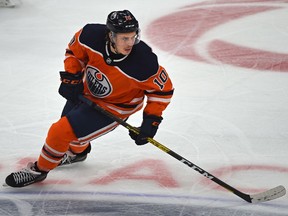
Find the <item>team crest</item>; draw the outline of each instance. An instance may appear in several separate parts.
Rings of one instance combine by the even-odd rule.
[[[89,91],[90,91],[92,95],[99,98],[103,98],[111,94],[112,90],[112,87],[109,80],[106,75],[101,72],[97,69],[93,67],[89,66],[87,66],[86,71],[86,79]]]

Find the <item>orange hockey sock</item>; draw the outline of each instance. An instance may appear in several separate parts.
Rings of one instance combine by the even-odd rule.
[[[69,148],[70,143],[73,141],[77,140],[77,138],[74,133],[72,128],[67,118],[66,117],[62,117],[59,121],[51,125],[47,135],[46,142],[43,147],[40,155],[37,162],[37,165],[39,169],[45,171],[49,171],[57,167],[63,157],[63,156]]]

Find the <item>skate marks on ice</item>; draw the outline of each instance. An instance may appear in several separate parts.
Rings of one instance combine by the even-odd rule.
[[[288,207],[284,205],[282,199],[263,204],[249,204],[242,201],[236,197],[225,191],[218,195],[219,187],[212,187],[209,192],[197,191],[194,193],[184,192],[180,189],[187,188],[194,186],[181,181],[182,177],[174,178],[170,171],[177,169],[175,166],[172,170],[167,164],[160,160],[146,159],[119,167],[118,169],[114,168],[106,174],[91,178],[79,179],[79,172],[71,173],[71,169],[67,170],[72,178],[67,178],[61,169],[61,178],[52,175],[45,183],[40,183],[42,189],[35,189],[40,185],[30,186],[26,188],[18,189],[7,187],[1,189],[0,196],[0,215],[58,215],[65,215],[66,210],[68,214],[79,215],[113,215],[120,212],[120,215],[132,215],[136,211],[141,215],[202,215],[226,215],[249,215],[266,216],[268,211],[276,216],[288,211]],[[274,176],[277,169],[281,175],[286,175],[288,168],[261,166],[253,166],[236,165],[227,167],[223,166],[211,171],[224,179],[227,174],[232,175],[237,179],[238,174],[243,179],[249,179],[255,171],[262,176],[265,174],[266,178],[272,169]],[[241,184],[237,185],[241,190],[253,193],[258,193],[268,187],[265,182],[260,183],[251,188]],[[141,184],[140,180],[146,181],[145,186],[149,185],[147,179],[157,186],[151,195],[148,191],[152,188],[146,190],[144,184]],[[209,185],[210,181],[199,175],[198,187]],[[120,190],[124,191],[128,191],[135,187],[135,193],[121,193],[115,186],[120,181],[125,181],[125,184],[121,183]],[[48,189],[59,186],[68,189],[64,191],[56,191]],[[91,188],[91,192],[79,191],[80,187]],[[25,163],[30,158],[22,158],[17,164]],[[106,190],[115,192],[99,192],[98,189],[101,191]],[[133,187],[131,180],[137,181]],[[166,190],[157,192],[157,188]],[[191,172],[192,177],[195,172]],[[140,189],[136,189],[140,185]],[[146,213],[150,209],[149,214]]]
[[[287,212],[287,206],[271,203],[259,204],[263,209],[267,208],[267,211],[261,211],[257,210],[245,209],[246,206],[252,204],[246,204],[230,199],[222,199],[208,197],[167,195],[155,194],[122,193],[108,192],[86,192],[64,191],[41,191],[19,192],[15,191],[8,193],[2,192],[0,195],[0,215],[11,215],[15,216],[28,215],[51,215],[55,216],[60,215],[99,215],[103,216],[107,215],[111,216],[118,215],[133,216],[137,215],[160,216],[167,216],[188,215],[199,216],[208,215],[219,216],[228,215],[241,216],[245,215],[254,216],[270,216],[273,212],[273,216],[283,216],[287,213],[280,213],[279,208],[283,212]],[[206,206],[198,204],[205,201]],[[279,209],[277,214],[273,209]],[[218,205],[220,201],[223,205]],[[239,209],[240,204],[243,208]]]

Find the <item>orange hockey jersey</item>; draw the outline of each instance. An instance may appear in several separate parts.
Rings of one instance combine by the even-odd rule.
[[[72,73],[80,71],[84,73],[83,79],[84,85],[84,92],[85,96],[105,109],[111,112],[121,118],[125,118],[139,110],[144,106],[145,96],[147,100],[144,109],[144,113],[160,116],[170,102],[174,89],[171,81],[165,69],[158,64],[157,56],[152,51],[150,47],[142,41],[134,46],[130,54],[126,56],[112,53],[106,38],[107,30],[105,25],[99,24],[88,24],[76,33],[70,42],[66,51],[64,63],[65,71]]]

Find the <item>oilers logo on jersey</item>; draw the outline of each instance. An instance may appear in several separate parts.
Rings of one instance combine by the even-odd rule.
[[[91,94],[96,97],[101,98],[105,97],[111,94],[112,90],[112,87],[109,80],[106,75],[101,72],[96,68],[95,67],[87,66],[86,69],[86,79],[88,88]]]

